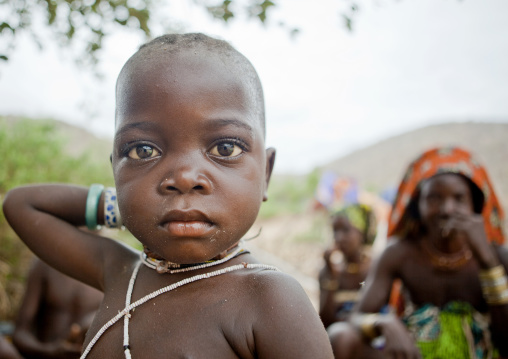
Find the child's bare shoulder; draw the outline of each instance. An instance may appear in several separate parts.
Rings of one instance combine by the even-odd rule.
[[[327,358],[329,354],[326,349],[329,344],[321,323],[309,298],[299,282],[291,276],[280,271],[256,269],[245,273],[241,282],[243,305],[243,310],[248,310],[256,345],[256,351],[260,357],[291,357],[298,358],[302,357]],[[284,352],[276,353],[275,348],[284,348]],[[289,353],[288,347],[295,352]]]
[[[276,267],[271,267],[265,268],[262,267],[249,270],[241,281],[248,287],[253,300],[258,301],[267,302],[284,300],[292,298],[296,295],[302,295],[307,300],[308,298],[299,282],[293,277],[288,274],[278,270]]]

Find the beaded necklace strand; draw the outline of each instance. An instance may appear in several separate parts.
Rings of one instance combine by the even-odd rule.
[[[428,238],[421,241],[421,245],[428,256],[430,260],[432,265],[436,268],[443,271],[455,271],[462,267],[470,261],[472,257],[472,251],[468,248],[461,248],[458,252],[450,254],[444,253],[435,248]]]
[[[138,262],[133,271],[129,283],[126,298],[126,307],[104,325],[95,335],[87,346],[80,358],[85,359],[93,347],[107,329],[124,317],[124,335],[123,346],[126,359],[131,359],[128,330],[129,326],[129,320],[131,316],[130,311],[150,300],[162,294],[173,290],[181,286],[200,280],[217,276],[242,269],[250,269],[259,268],[278,271],[278,268],[270,265],[260,264],[251,264],[245,263],[234,265],[221,269],[212,272],[196,275],[167,286],[153,292],[132,303],[131,302],[132,293],[136,277],[142,262]],[[211,265],[216,265],[220,261],[216,261]],[[200,269],[196,267],[189,267],[195,269]],[[231,259],[232,257],[227,258]]]
[[[147,267],[156,270],[159,274],[166,273],[173,274],[195,270],[217,265],[225,262],[247,251],[244,247],[242,241],[233,252],[230,253],[223,258],[219,260],[208,261],[204,263],[199,264],[185,267],[174,267],[176,266],[180,266],[179,264],[175,264],[164,260],[158,260],[147,256],[145,252],[140,252],[141,260]]]

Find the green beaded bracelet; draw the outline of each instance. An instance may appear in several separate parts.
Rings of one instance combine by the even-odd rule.
[[[86,207],[85,218],[87,227],[91,230],[96,230],[98,226],[97,219],[97,213],[99,202],[100,197],[103,191],[104,187],[102,184],[92,184],[89,189],[86,202]]]

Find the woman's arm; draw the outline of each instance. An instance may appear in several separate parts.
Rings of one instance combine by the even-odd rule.
[[[404,246],[399,242],[392,242],[381,254],[370,269],[363,289],[361,292],[359,303],[351,317],[350,321],[363,335],[367,342],[378,336],[384,336],[385,340],[383,351],[386,358],[395,358],[402,357],[410,359],[420,358],[420,354],[417,347],[403,323],[395,314],[377,314],[388,302],[391,290],[394,280],[397,276],[397,271],[404,256]]]
[[[508,303],[502,304],[490,304],[489,307],[491,322],[491,327],[492,335],[495,346],[499,350],[502,357],[508,357]],[[504,268],[506,273],[508,273],[508,250],[506,247],[494,246],[494,251],[497,252],[500,263]]]
[[[508,327],[506,324],[508,321],[508,290],[506,287],[508,283],[507,273],[508,269],[508,249],[504,247],[493,245],[488,242],[483,216],[479,214],[472,214],[457,213],[448,221],[446,229],[449,235],[461,238],[469,245],[474,257],[478,263],[480,270],[479,274],[483,289],[483,295],[489,307],[491,323],[492,338],[501,355],[505,357],[508,356]]]

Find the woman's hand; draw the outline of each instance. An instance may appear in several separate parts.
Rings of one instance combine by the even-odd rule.
[[[481,268],[491,268],[499,264],[499,261],[488,241],[485,231],[483,216],[475,213],[473,214],[455,213],[443,227],[442,232],[443,237],[447,238],[454,237],[463,241],[468,245]]]

